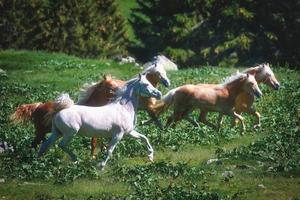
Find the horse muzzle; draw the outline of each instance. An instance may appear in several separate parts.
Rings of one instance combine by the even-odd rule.
[[[161,82],[165,87],[169,87],[170,85],[170,81],[166,79],[162,79]]]
[[[153,94],[153,96],[157,99],[161,99],[162,95],[160,91],[155,91]]]
[[[273,83],[273,87],[275,90],[279,90],[280,88],[280,84],[279,83],[275,83],[274,85]]]
[[[258,98],[260,98],[262,95],[262,93],[258,91],[254,91],[254,95]]]

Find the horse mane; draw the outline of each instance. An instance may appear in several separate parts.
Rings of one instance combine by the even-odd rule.
[[[135,83],[139,80],[139,77],[135,77],[131,79],[126,82],[125,84],[122,88],[118,88],[116,91],[115,96],[112,100],[112,102],[117,102],[121,100],[123,96],[126,92],[128,88],[129,87]]]
[[[225,79],[221,85],[224,86],[226,86],[233,82],[238,80],[244,77],[245,77],[245,73],[242,73],[238,71],[234,74],[233,74],[230,76],[226,78]]]
[[[75,103],[78,105],[83,105],[88,100],[95,90],[97,88],[98,84],[100,84],[103,82],[101,81],[97,82],[87,83],[85,83],[80,90],[78,101]]]
[[[265,65],[270,65],[267,63],[260,63],[262,64],[258,64],[253,67],[248,68],[243,71],[242,73],[246,73],[250,72],[254,70],[258,72],[259,71],[263,69]]]

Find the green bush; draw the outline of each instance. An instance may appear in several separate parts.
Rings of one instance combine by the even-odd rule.
[[[96,57],[107,57],[121,53],[126,53],[127,38],[124,26],[124,20],[117,10],[114,0],[91,0],[87,1],[83,0],[75,1],[44,0],[40,1],[32,0],[0,0],[0,49],[5,49],[10,48],[21,49],[57,51],[81,56]]]

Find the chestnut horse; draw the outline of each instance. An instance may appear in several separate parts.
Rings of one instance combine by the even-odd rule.
[[[31,145],[34,148],[44,140],[47,133],[51,132],[51,124],[45,122],[45,116],[49,113],[53,112],[55,106],[53,102],[50,101],[45,103],[40,103],[24,104],[16,108],[15,112],[11,116],[11,120],[18,123],[32,121],[35,127],[35,137]],[[103,80],[96,83],[92,83],[91,85],[84,85],[84,89],[81,89],[81,93],[77,104],[81,105],[98,106],[104,105],[108,103],[114,96],[114,92],[118,87],[118,83],[109,75],[104,75]]]
[[[162,99],[163,104],[160,106],[164,106],[173,104],[174,111],[173,116],[169,116],[167,123],[167,127],[173,124],[173,128],[175,126],[176,122],[184,118],[194,124],[198,126],[197,122],[190,119],[187,115],[196,109],[201,109],[201,114],[199,118],[199,121],[205,124],[214,128],[219,128],[220,124],[221,118],[219,118],[219,122],[217,126],[211,123],[206,120],[206,114],[209,112],[217,112],[234,117],[240,121],[242,125],[241,133],[245,132],[245,126],[242,117],[233,110],[237,96],[244,92],[254,95],[258,97],[262,96],[262,94],[253,75],[245,74],[241,72],[226,79],[224,83],[219,85],[213,84],[202,84],[194,85],[190,84],[181,86],[170,91],[165,95]]]

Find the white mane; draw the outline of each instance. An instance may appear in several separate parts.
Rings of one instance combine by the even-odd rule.
[[[81,105],[85,103],[97,87],[97,85],[101,82],[93,82],[91,83],[85,83],[80,90],[78,101],[76,103],[77,105]]]
[[[230,76],[226,78],[225,79],[221,85],[224,86],[225,86],[241,78],[246,76],[246,75],[245,73],[241,73],[238,71],[234,74],[233,74]]]

